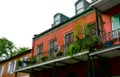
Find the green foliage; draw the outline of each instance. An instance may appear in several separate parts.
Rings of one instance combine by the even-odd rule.
[[[74,37],[77,38],[82,38],[83,33],[84,35],[83,23],[78,23],[80,24],[76,24],[74,28]]]
[[[86,25],[85,23],[83,27],[83,24],[77,24],[74,29],[74,33],[75,35],[76,41],[70,45],[67,49],[66,54],[72,56],[77,53],[82,51],[89,50],[90,52],[96,50],[96,45],[100,45],[98,46],[102,45],[102,43],[100,39],[96,36],[93,36],[94,28],[90,25]]]
[[[30,62],[28,63],[32,64],[36,63],[36,59],[37,58],[34,57],[30,58]]]
[[[0,38],[0,57],[5,59],[11,57],[10,54],[12,54],[12,50],[15,48],[15,44],[14,46],[13,42],[10,41],[6,38]]]
[[[3,60],[7,59],[22,53],[28,50],[28,49],[29,48],[25,47],[16,48],[13,42],[12,42],[6,38],[0,38],[0,61]]]
[[[48,60],[48,56],[41,56],[40,59],[41,61],[45,61]]]
[[[70,56],[74,56],[72,55],[75,54],[81,51],[81,48],[78,42],[74,42],[74,43],[70,45],[67,49],[66,54]]]
[[[16,49],[13,51],[17,53],[15,54],[20,54],[27,51],[29,48],[25,47],[21,47]]]
[[[57,57],[59,57],[63,55],[63,51],[59,50],[55,53],[56,58]]]
[[[17,62],[18,67],[21,66],[22,66],[22,62],[23,61],[19,60]]]

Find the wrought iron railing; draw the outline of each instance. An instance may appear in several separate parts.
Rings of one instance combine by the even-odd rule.
[[[101,38],[106,47],[108,47],[120,44],[120,29],[115,29],[117,30],[114,30],[110,32],[104,33],[106,34],[102,34],[102,38]]]
[[[35,55],[35,56],[30,57],[24,60],[20,60],[22,61],[18,60],[21,62],[17,62],[17,68],[15,69],[20,69],[25,67],[37,64],[47,61],[48,61],[58,58],[65,56],[64,46],[60,46],[60,49],[56,50],[57,51],[53,50],[50,50],[46,52],[40,52],[40,53]],[[21,64],[20,65],[20,63],[21,63]]]

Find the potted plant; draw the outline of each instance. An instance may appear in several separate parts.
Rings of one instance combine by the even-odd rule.
[[[30,62],[28,63],[32,64],[36,63],[36,59],[37,58],[34,57],[30,58]]]
[[[110,40],[105,42],[105,47],[109,47],[113,46],[114,42],[113,40]]]
[[[67,49],[66,52],[67,55],[72,56],[77,53],[81,51],[82,45],[78,45],[80,44],[77,42],[72,43]]]
[[[18,69],[19,68],[23,67],[22,66],[22,61],[21,60],[17,60]]]
[[[55,53],[55,57],[59,57],[63,55],[63,51],[59,50]]]
[[[95,51],[96,50],[101,49],[103,47],[103,43],[101,42],[99,38],[94,36],[95,37],[87,37],[83,38],[84,42],[84,44],[85,48],[89,50],[91,52]]]
[[[41,61],[45,61],[48,60],[48,56],[44,55],[46,56],[41,56],[40,59]]]

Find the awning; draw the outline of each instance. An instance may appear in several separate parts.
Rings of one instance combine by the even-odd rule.
[[[16,72],[24,72],[28,73],[33,71],[36,72],[34,71],[39,71],[47,69],[50,69],[54,67],[54,66],[57,67],[58,67],[71,64],[74,63],[85,61],[89,60],[87,59],[87,55],[86,54],[90,52],[88,51],[83,51],[85,52],[81,52],[76,54],[71,57],[72,56],[67,56],[63,57],[48,61],[37,64],[36,64],[22,68],[15,71]]]
[[[112,46],[114,47],[105,48],[105,49],[94,52],[90,53],[90,56],[99,56],[107,58],[111,58],[115,57],[120,56],[120,46]]]
[[[90,5],[91,6],[92,6],[102,11],[103,12],[108,10],[114,7],[115,6],[120,4],[120,0],[97,0]]]

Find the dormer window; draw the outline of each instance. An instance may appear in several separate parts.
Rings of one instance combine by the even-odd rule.
[[[78,0],[75,4],[75,11],[77,15],[84,11],[89,5],[89,3],[85,0]]]
[[[84,12],[84,6],[83,2],[79,2],[76,6],[76,13],[78,14],[82,12],[83,10]]]
[[[54,15],[54,26],[51,27],[53,27],[58,25],[64,22],[69,19],[68,17],[60,13],[58,13]]]
[[[54,20],[55,24],[54,22],[54,25],[58,25],[60,22],[60,15],[57,15]]]

